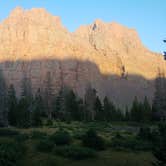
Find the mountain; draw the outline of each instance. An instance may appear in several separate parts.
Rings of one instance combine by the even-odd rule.
[[[63,26],[59,17],[50,15],[45,9],[37,9],[25,10],[19,7],[18,7],[12,11],[8,18],[0,23],[0,66],[4,74],[7,84],[14,84],[17,91],[17,95],[19,95],[21,90],[21,83],[25,75],[31,79],[33,91],[40,87],[42,91],[44,91],[47,74],[50,73],[51,77],[51,82],[55,95],[62,86],[66,85],[71,87],[81,96],[83,96],[87,85],[91,84],[97,91],[99,95],[102,99],[105,95],[111,98],[114,102],[120,106],[130,104],[136,95],[141,101],[145,95],[152,101],[154,90],[154,81],[159,71],[166,72],[166,63],[161,55],[150,51],[142,44],[137,32],[133,29],[128,28],[117,23],[106,23],[101,20],[96,20],[90,25],[80,26],[75,32],[71,33]]]

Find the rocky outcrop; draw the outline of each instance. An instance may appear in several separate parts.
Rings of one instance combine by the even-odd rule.
[[[122,106],[131,103],[135,95],[142,99],[145,95],[152,101],[154,90],[154,80],[156,77],[158,69],[164,72],[166,71],[166,65],[162,56],[152,52],[145,48],[141,42],[136,31],[123,26],[117,23],[105,23],[101,20],[97,20],[90,25],[82,26],[74,32],[71,33],[62,25],[59,17],[53,16],[44,9],[38,9],[24,10],[21,8],[16,8],[11,13],[8,18],[3,21],[0,25],[0,66],[3,71],[8,84],[14,84],[19,96],[21,81],[26,74],[31,80],[34,91],[39,87],[43,89],[45,85],[44,84],[47,73],[50,72],[55,93],[59,90],[62,85],[67,85],[73,88],[79,95],[83,95],[87,84],[91,83],[97,90],[99,95],[102,97],[106,95],[110,97],[113,101]]]

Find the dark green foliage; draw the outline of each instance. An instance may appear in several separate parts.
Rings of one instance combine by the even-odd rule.
[[[43,139],[47,137],[47,134],[43,132],[37,131],[32,131],[30,135],[31,138],[34,139]]]
[[[65,103],[64,101],[65,106],[65,110],[67,118],[66,120],[76,120],[80,119],[79,110],[78,100],[73,90],[70,89],[66,92],[65,97]]]
[[[19,133],[21,134],[15,136],[15,140],[20,143],[21,142],[23,142],[29,139],[29,135],[24,133],[23,134]]]
[[[7,100],[8,110],[8,120],[10,125],[15,126],[17,125],[17,108],[18,106],[17,107],[17,103],[18,105],[17,100],[14,87],[13,85],[10,85],[8,92]]]
[[[143,114],[142,121],[147,122],[151,121],[152,119],[152,110],[151,106],[148,101],[147,97],[144,98],[143,107],[143,111],[142,109]]]
[[[151,129],[148,127],[141,127],[138,134],[138,137],[144,140],[149,140],[149,142],[152,138]]]
[[[140,114],[141,116],[140,110],[141,112],[140,108],[140,104],[137,99],[137,97],[135,97],[132,105],[131,112],[131,120],[134,121],[140,121]]]
[[[84,100],[85,108],[85,120],[88,121],[93,121],[95,120],[96,112],[95,108],[96,96],[97,91],[93,88],[92,89],[91,84],[89,84],[86,89]]]
[[[0,127],[3,127],[8,125],[7,110],[7,99],[6,101],[7,97],[7,91],[6,84],[3,74],[3,73],[0,69]]]
[[[110,110],[111,108],[110,103],[107,97],[105,97],[103,101],[103,105],[104,119],[107,121],[111,120],[110,119]]]
[[[41,152],[51,152],[52,148],[54,147],[54,143],[48,139],[42,139],[38,141],[36,147],[37,150]]]
[[[128,116],[128,118],[129,116],[131,121],[142,122],[150,122],[152,119],[152,110],[147,98],[148,97],[145,97],[143,102],[139,102],[137,99],[137,97],[135,97],[131,108],[130,115],[126,115]]]
[[[46,126],[52,126],[53,125],[53,121],[51,119],[47,119],[46,124]]]
[[[143,150],[144,151],[151,150],[153,146],[152,147],[152,143],[148,141],[144,141],[136,138],[137,137],[124,137],[118,134],[116,136],[111,139],[111,147],[117,149],[122,150],[126,149],[127,151],[127,149],[137,151]]]
[[[155,120],[159,120],[166,119],[166,83],[165,74],[158,69],[158,76],[155,81],[155,91],[153,101],[153,119]]]
[[[44,100],[46,111],[48,118],[49,119],[51,120],[52,118],[52,110],[53,96],[54,98],[53,93],[53,86],[51,74],[52,74],[49,70],[46,75],[45,81],[44,84]]]
[[[20,144],[16,142],[1,142],[0,145],[0,165],[3,166],[17,166],[21,157],[23,154],[25,150],[23,146]]]
[[[104,150],[105,148],[105,142],[102,137],[101,137],[98,135],[97,135],[96,131],[95,131],[91,129],[89,130],[85,133],[85,134],[82,139],[82,142],[83,146],[98,150]]]
[[[125,112],[125,120],[128,121],[131,119],[130,114],[130,113],[127,106],[126,105]]]
[[[17,115],[17,127],[23,128],[27,128],[31,126],[30,116],[29,103],[29,99],[26,97],[22,97],[19,101]]]
[[[37,94],[36,92],[35,98],[33,102],[33,106],[31,118],[31,125],[34,127],[38,127],[42,125],[42,121],[41,118],[44,111],[43,101],[41,95],[40,89],[38,89]]]
[[[155,146],[155,148],[153,150],[153,155],[155,156],[156,160],[157,161],[153,164],[156,166],[165,166],[166,164],[166,123],[160,123],[158,127],[159,133],[158,141],[157,142],[157,146]]]
[[[87,159],[88,158],[92,158],[96,156],[96,152],[94,150],[87,148],[83,147],[73,146],[69,145],[71,146],[55,147],[53,151],[53,152],[58,155],[69,158],[77,160]]]
[[[78,120],[79,120],[83,119],[82,115],[83,115],[82,111],[83,113],[82,107],[83,101],[77,96],[76,95],[73,90],[66,87],[63,87],[59,92],[59,94],[55,97],[53,105],[53,114],[56,119],[59,119],[63,121]]]
[[[22,79],[21,93],[21,97],[18,104],[17,111],[17,119],[16,126],[22,128],[27,128],[31,126],[31,114],[33,107],[33,98],[31,86],[31,81],[26,75],[25,73],[23,80]]]
[[[7,136],[11,137],[9,136],[15,136],[20,134],[18,131],[5,128],[4,129],[0,129],[0,136],[9,137]]]
[[[105,118],[104,117],[104,113],[101,102],[98,96],[97,95],[95,103],[94,108],[96,112],[96,114],[95,119],[99,121],[103,121]]]
[[[70,135],[67,131],[60,130],[50,136],[50,140],[52,141],[57,145],[69,145],[71,143],[72,139]]]
[[[105,121],[122,121],[124,120],[124,116],[122,112],[123,111],[119,109],[121,108],[116,108],[113,102],[111,102],[106,96],[103,101],[104,105],[103,103],[103,114],[102,116]]]

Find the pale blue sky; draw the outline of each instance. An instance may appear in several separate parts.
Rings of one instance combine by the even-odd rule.
[[[110,22],[115,21],[132,28],[135,28],[138,32],[143,43],[146,46],[152,50],[158,52],[163,52],[163,50],[166,50],[166,46],[162,41],[166,36],[166,0],[0,0],[0,21],[7,17],[11,10],[13,10],[16,6],[20,6],[26,9],[29,9],[33,7],[37,8],[38,7],[46,8],[51,14],[55,15],[60,16],[64,25],[71,31],[73,31],[78,28],[82,24],[88,24],[92,23],[95,19],[99,18],[106,22]]]

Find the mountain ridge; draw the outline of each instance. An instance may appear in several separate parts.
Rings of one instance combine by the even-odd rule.
[[[4,73],[8,85],[13,83],[16,87],[18,93],[20,90],[20,83],[25,73],[25,71],[32,81],[32,87],[43,88],[44,85],[37,85],[36,82],[44,82],[47,72],[51,72],[54,82],[53,84],[56,85],[55,92],[61,87],[60,78],[63,78],[64,82],[69,85],[82,96],[85,90],[86,84],[90,83],[97,89],[98,93],[101,97],[108,94],[111,99],[116,99],[116,103],[122,105],[130,103],[135,96],[141,99],[146,96],[152,101],[154,89],[154,82],[159,70],[163,71],[165,74],[166,68],[165,62],[162,55],[150,51],[143,45],[136,30],[123,26],[118,23],[106,23],[99,19],[95,20],[92,24],[81,26],[74,32],[70,32],[63,26],[59,17],[50,15],[45,9],[35,9],[25,10],[19,7],[9,14],[9,17],[0,23],[0,66]],[[127,88],[128,92],[122,93],[121,94],[122,88]],[[126,97],[130,99],[125,103],[123,101]],[[32,73],[37,73],[34,77],[30,77]],[[120,82],[123,82],[126,87],[122,86]],[[113,84],[114,89],[110,88],[111,84]],[[5,64],[8,62],[12,63],[9,65]],[[38,65],[34,66],[34,61]],[[23,69],[25,64],[27,65],[25,69]],[[139,77],[144,78],[139,80]],[[150,86],[148,81],[151,81]]]

